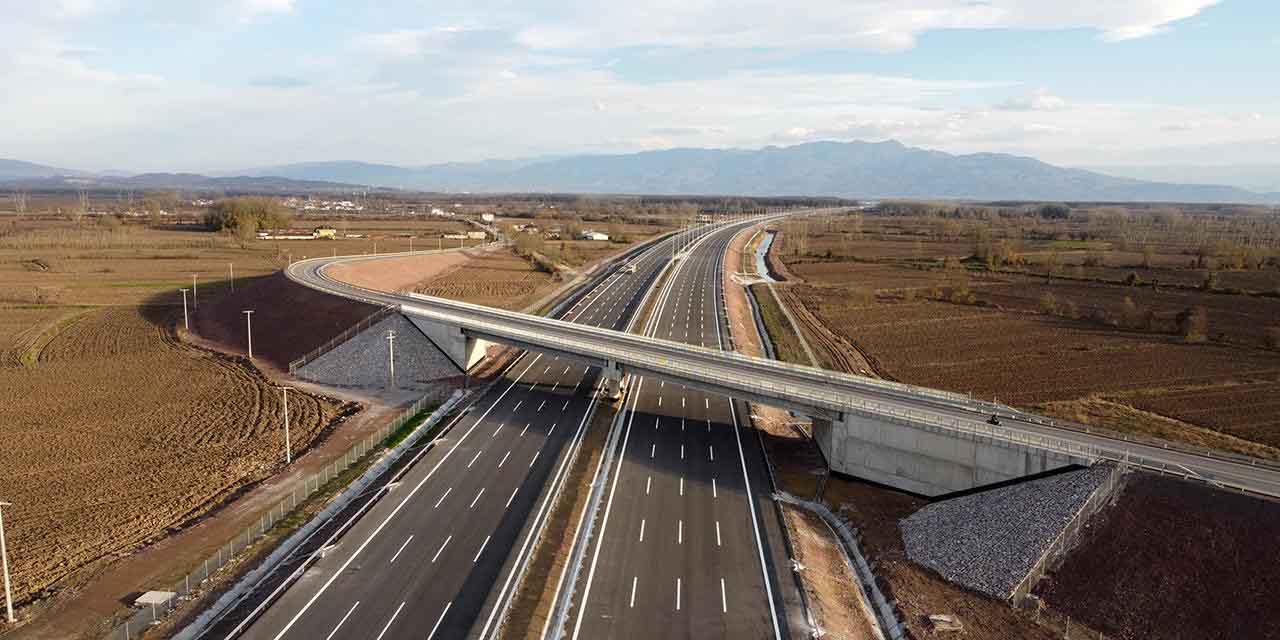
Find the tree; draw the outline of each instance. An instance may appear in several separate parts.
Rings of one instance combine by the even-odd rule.
[[[1215,271],[1209,271],[1202,283],[1201,288],[1206,291],[1212,291],[1218,287],[1218,273]]]
[[[1177,315],[1176,319],[1179,332],[1187,342],[1199,342],[1205,340],[1208,334],[1208,321],[1207,310],[1201,306],[1196,306],[1185,310]]]
[[[1153,247],[1149,244],[1145,244],[1142,248],[1142,267],[1149,269],[1152,267],[1152,263],[1155,252]]]

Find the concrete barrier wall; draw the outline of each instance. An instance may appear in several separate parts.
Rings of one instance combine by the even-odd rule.
[[[938,496],[1033,475],[1074,464],[1090,464],[1086,460],[1028,446],[932,429],[902,420],[847,413],[837,421],[815,419],[814,436],[832,470],[925,496]]]

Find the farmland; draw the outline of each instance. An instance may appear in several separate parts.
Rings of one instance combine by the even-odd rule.
[[[802,312],[796,314],[822,365],[856,371],[865,367],[881,377],[967,393],[1084,422],[1272,458],[1280,458],[1280,298],[1275,293],[1280,284],[1280,221],[1266,211],[1216,212],[1081,211],[1049,220],[1023,210],[900,212],[892,204],[879,211],[780,224],[771,260],[789,282],[773,286],[779,297]]]

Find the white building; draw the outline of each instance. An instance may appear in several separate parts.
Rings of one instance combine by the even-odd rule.
[[[608,241],[609,237],[607,234],[592,230],[585,230],[580,234],[580,239],[584,240],[603,241]]]

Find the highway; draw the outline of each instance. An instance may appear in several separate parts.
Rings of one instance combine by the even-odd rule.
[[[581,435],[595,397],[599,370],[546,354],[526,353],[491,387],[453,427],[443,442],[417,461],[388,494],[355,523],[339,542],[250,624],[240,637],[257,639],[408,638],[490,638],[496,631],[498,606],[514,589],[514,570],[530,551],[530,538],[567,463],[568,454]],[[638,257],[634,274],[619,270],[601,282],[562,316],[565,320],[618,330],[625,329],[671,252],[666,241]]]
[[[593,530],[597,531],[587,552],[589,567],[581,573],[569,627],[573,638],[791,638],[785,601],[784,590],[795,592],[773,502],[757,436],[741,427],[742,407],[728,398],[659,379],[639,377],[631,381],[614,470]],[[723,260],[731,237],[741,228],[733,227],[712,232],[676,265],[659,299],[659,307],[645,330],[646,335],[717,349],[725,348],[728,335],[721,316]]]

